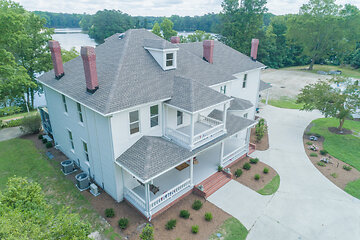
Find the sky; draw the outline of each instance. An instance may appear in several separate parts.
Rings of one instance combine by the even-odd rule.
[[[116,9],[134,16],[169,16],[173,15],[188,16],[201,15],[212,12],[217,13],[221,11],[221,4],[222,0],[13,0],[19,3],[27,10],[32,11],[36,10],[43,11],[71,13],[84,13],[84,12],[92,14],[99,10],[108,9]],[[280,15],[288,13],[297,13],[301,5],[308,2],[308,0],[268,0],[267,6],[270,12],[276,15]],[[360,0],[336,0],[337,4],[342,4],[349,3],[355,5],[360,9]]]

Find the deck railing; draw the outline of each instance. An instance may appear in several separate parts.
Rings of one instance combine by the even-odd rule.
[[[246,154],[247,150],[247,146],[243,146],[243,147],[237,149],[223,157],[222,165],[225,166],[226,166],[233,161],[237,159],[243,155]]]
[[[214,127],[207,130],[201,133],[194,136],[193,145],[196,145],[208,139],[211,140],[216,137],[218,136],[217,133],[222,132],[224,128],[222,123]]]
[[[145,200],[142,198],[132,190],[125,187],[124,191],[124,195],[127,200],[138,208],[142,208],[138,210],[142,211],[145,214],[146,208]]]
[[[216,126],[222,123],[223,122],[216,119],[210,117],[202,116],[204,115],[199,115],[199,121],[209,125],[212,126]]]
[[[191,182],[189,178],[178,185],[171,189],[166,192],[160,196],[150,202],[150,210],[154,209],[155,208],[164,202],[170,199],[175,196],[184,189],[190,186],[190,184]]]
[[[178,141],[184,145],[189,145],[190,143],[190,136],[175,129],[167,128],[166,129],[166,135],[172,139]]]

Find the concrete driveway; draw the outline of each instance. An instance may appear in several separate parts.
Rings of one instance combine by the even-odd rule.
[[[22,130],[21,132],[20,127],[10,127],[12,128],[8,128],[0,129],[0,141],[3,141],[19,137],[23,135]]]
[[[263,196],[234,181],[230,182],[207,199],[240,220],[250,232],[246,240],[278,240],[307,239],[311,240],[332,239],[346,240],[351,239],[360,239],[360,200],[349,195],[331,182],[315,168],[305,154],[302,142],[302,134],[307,125],[314,119],[322,116],[316,112],[301,112],[297,110],[281,109],[266,105],[261,114],[267,120],[269,127],[270,148],[266,151],[256,151],[251,155],[257,157],[277,170],[281,178],[279,190],[273,196]]]

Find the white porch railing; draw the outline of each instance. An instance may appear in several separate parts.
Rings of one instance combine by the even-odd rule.
[[[165,193],[155,199],[150,202],[150,210],[154,209],[155,208],[164,202],[170,199],[175,196],[184,189],[190,186],[191,182],[190,179],[188,179],[173,188],[169,190]]]
[[[145,200],[143,199],[137,194],[132,190],[125,187],[124,191],[124,195],[127,200],[134,205],[139,208],[141,208],[142,209],[138,209],[145,214],[146,210],[146,207]]]
[[[222,164],[222,166],[226,166],[227,165],[233,161],[237,159],[243,155],[247,152],[247,146],[244,146],[237,149],[223,157]]]
[[[217,136],[216,134],[224,130],[223,124],[220,124],[216,126],[201,133],[194,136],[193,144],[194,146],[208,139],[211,140]],[[212,139],[209,139],[210,138]]]
[[[220,121],[216,119],[204,116],[203,115],[199,115],[199,121],[209,125],[212,126],[216,126],[223,123],[221,122],[223,121]]]
[[[180,141],[180,143],[187,145],[191,144],[190,143],[190,136],[177,130],[169,128],[166,128],[166,135],[172,139],[175,140]]]

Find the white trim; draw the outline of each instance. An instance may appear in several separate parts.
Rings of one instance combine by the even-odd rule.
[[[144,49],[154,51],[164,52],[169,51],[177,51],[180,49],[178,48],[173,48],[161,49],[146,47],[144,47]]]
[[[257,68],[245,71],[232,74],[232,76],[233,76],[237,79],[233,79],[219,83],[213,85],[207,86],[210,87],[215,87],[219,86],[239,80],[240,79],[235,76],[235,75],[239,74],[243,74],[252,72],[257,70],[261,70],[265,68],[266,67],[260,67],[258,68]]]
[[[195,114],[200,112],[205,111],[209,109],[214,108],[219,105],[225,104],[232,101],[233,99],[231,98],[227,100],[216,104],[199,110],[192,112],[189,111],[181,108],[179,107],[177,107],[168,103],[164,103],[164,105],[166,105],[172,108],[174,108],[181,111],[185,112],[189,114]]]

